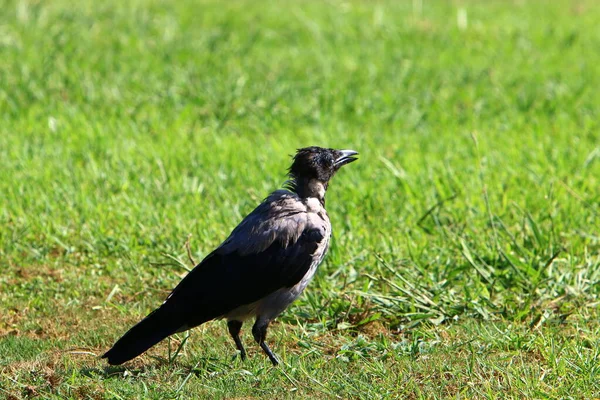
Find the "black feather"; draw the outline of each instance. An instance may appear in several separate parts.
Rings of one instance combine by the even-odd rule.
[[[132,328],[103,356],[112,365],[121,364],[139,355],[172,334],[192,328],[205,322],[219,317],[240,306],[252,303],[283,287],[291,287],[298,283],[307,272],[313,260],[312,256],[324,237],[323,233],[317,229],[306,229],[295,243],[286,247],[276,240],[266,250],[255,254],[241,255],[237,252],[221,254],[218,249],[209,255],[182,280],[168,297],[164,304]]]
[[[184,322],[191,328],[209,320],[217,318],[240,306],[252,303],[283,287],[290,287],[298,283],[307,272],[313,260],[313,255],[324,235],[317,230],[311,229],[308,234],[301,234],[297,242],[285,248],[278,240],[261,253],[241,255],[237,252],[221,254],[218,249],[208,256],[182,280],[169,297],[166,303],[170,303],[179,310],[183,310],[187,317]]]
[[[122,337],[117,341],[111,349],[102,356],[102,358],[107,358],[110,365],[119,365],[141,354],[165,338],[178,331],[181,321],[177,321],[176,315],[170,312],[169,308],[164,305],[151,313],[145,318],[133,327]]]

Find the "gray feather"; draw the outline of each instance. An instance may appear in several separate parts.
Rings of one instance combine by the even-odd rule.
[[[221,245],[218,250],[224,254],[235,252],[243,255],[259,253],[265,250],[277,240],[284,248],[294,244],[305,229],[312,228],[313,222],[309,215],[307,207],[296,194],[285,190],[279,190],[274,192],[268,197],[234,229],[230,235]],[[321,227],[313,226],[320,229]]]

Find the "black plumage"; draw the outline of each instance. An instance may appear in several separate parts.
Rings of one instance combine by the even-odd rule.
[[[312,277],[327,251],[331,234],[330,222],[324,207],[326,190],[330,179],[340,167],[355,160],[356,151],[311,147],[298,150],[289,171],[290,180],[286,184],[287,190],[277,190],[270,195],[234,229],[228,238],[192,270],[176,287],[161,306],[133,327],[103,356],[112,365],[120,364],[137,356],[170,335],[187,330],[213,319],[224,318],[228,319],[228,329],[242,357],[245,358],[245,351],[239,335],[243,322],[250,317],[257,317],[252,330],[254,338],[276,366],[278,361],[265,342],[266,333],[269,323],[300,295]]]

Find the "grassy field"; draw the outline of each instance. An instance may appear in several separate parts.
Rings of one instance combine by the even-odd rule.
[[[600,7],[593,1],[378,1],[232,2],[139,0],[128,2],[0,0],[0,397],[9,398],[410,398],[600,398],[600,95]],[[185,243],[197,261],[210,252],[261,199],[284,182],[290,154],[307,145],[356,149],[362,157],[333,179],[327,201],[335,237],[328,257],[305,294],[277,320],[269,334],[271,346],[284,362],[274,369],[252,340],[247,326],[243,336],[251,357],[242,364],[221,320],[195,329],[177,357],[172,356],[185,336],[174,337],[123,367],[109,367],[98,357],[132,324],[158,305],[190,267]]]

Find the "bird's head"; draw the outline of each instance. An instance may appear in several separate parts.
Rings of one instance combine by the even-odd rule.
[[[327,189],[329,181],[338,170],[343,166],[357,160],[356,156],[358,152],[351,150],[339,150],[314,146],[298,149],[293,159],[293,162],[289,170],[292,189],[303,197],[316,197],[324,199],[325,190]]]

